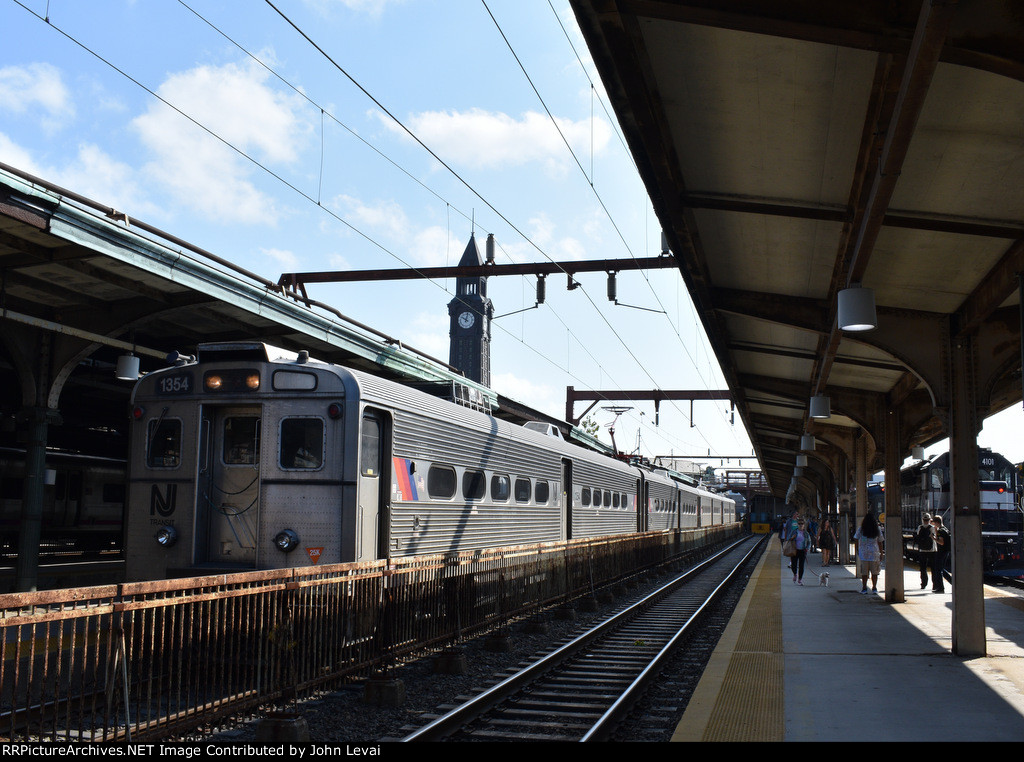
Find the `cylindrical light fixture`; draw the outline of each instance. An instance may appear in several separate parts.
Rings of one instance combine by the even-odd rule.
[[[798,454],[796,457],[796,467],[806,467],[808,464],[808,459],[806,455],[802,454]]]
[[[916,446],[912,448],[912,458],[919,460],[924,460],[924,448],[921,446]]]
[[[859,286],[854,286],[841,290],[838,294],[838,322],[841,330],[850,331],[865,331],[874,329],[877,325],[874,294],[872,289]]]
[[[803,475],[803,471],[804,471],[803,467],[797,466],[795,467],[794,468],[794,477],[800,477]]]
[[[811,418],[816,418],[823,419],[831,417],[830,406],[830,398],[826,395],[814,395],[810,401],[809,414]]]
[[[803,451],[815,451],[816,444],[815,443],[815,439],[813,435],[803,434],[800,439],[800,449]]]
[[[139,377],[140,363],[140,358],[130,353],[118,357],[116,367],[116,379],[123,380],[137,381]]]

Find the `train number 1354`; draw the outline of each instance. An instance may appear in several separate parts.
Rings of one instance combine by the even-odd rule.
[[[157,383],[157,391],[161,394],[187,394],[191,392],[193,388],[191,374],[176,374],[160,378]]]

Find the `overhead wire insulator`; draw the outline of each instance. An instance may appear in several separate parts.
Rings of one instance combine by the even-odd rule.
[[[608,272],[608,281],[607,290],[608,300],[612,302],[617,302],[617,297],[616,272]]]

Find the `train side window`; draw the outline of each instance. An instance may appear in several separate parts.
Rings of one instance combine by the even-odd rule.
[[[603,504],[607,507],[611,507],[612,504],[610,491],[603,491]]]
[[[550,487],[547,481],[538,480],[535,489],[535,501],[539,504],[547,504],[550,496]]]
[[[486,477],[484,472],[475,470],[466,470],[463,475],[462,485],[464,498],[470,500],[478,500],[483,498],[486,492]]]
[[[441,466],[431,466],[428,471],[427,484],[428,493],[431,498],[442,499],[450,499],[456,494],[457,478],[455,470],[453,468]]]
[[[531,501],[532,490],[532,486],[529,479],[519,478],[515,480],[515,500],[521,503],[525,503]]]
[[[282,469],[313,470],[321,468],[324,454],[324,424],[321,418],[286,418],[281,421],[279,448],[279,464]]]
[[[628,508],[628,499],[626,493],[621,493],[620,499],[620,503],[623,508]]]
[[[225,417],[223,427],[223,444],[222,455],[223,463],[227,465],[255,465],[259,456],[260,442],[260,419],[252,416]]]
[[[102,487],[102,501],[106,503],[124,504],[126,496],[126,485],[123,483],[104,483]]]
[[[381,423],[379,419],[370,415],[365,415],[362,421],[360,455],[360,471],[363,476],[379,476],[380,460]]]
[[[148,428],[148,445],[147,466],[151,468],[175,468],[180,465],[181,453],[182,426],[180,420],[161,420],[159,421],[150,421]]]
[[[494,474],[491,480],[491,499],[495,501],[508,502],[511,492],[511,482],[509,476]]]
[[[593,503],[594,507],[601,507],[602,503],[601,499],[602,495],[601,490],[595,489],[593,492]]]
[[[581,502],[583,507],[589,507],[591,500],[591,492],[590,488],[583,488],[581,494]]]

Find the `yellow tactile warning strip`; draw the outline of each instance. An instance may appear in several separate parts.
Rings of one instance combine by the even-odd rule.
[[[753,584],[749,585],[706,668],[700,682],[672,739],[676,742],[782,741],[784,737],[784,656],[782,646],[781,596],[781,556],[779,543],[770,541],[755,571]]]

